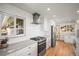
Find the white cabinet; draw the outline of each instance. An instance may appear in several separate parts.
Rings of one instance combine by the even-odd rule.
[[[12,53],[6,56],[37,56],[37,43],[35,43],[27,47],[17,51]]]
[[[64,32],[62,33],[60,33],[60,39],[63,40],[65,41],[63,42],[72,43],[73,45],[75,38],[75,32],[65,32],[67,33]]]
[[[76,44],[76,56],[79,56],[79,43],[77,41]]]
[[[76,24],[75,27],[75,33],[76,45],[76,56],[79,56],[79,24]]]
[[[50,36],[47,36],[46,45],[46,49],[48,49],[51,45],[51,40]]]

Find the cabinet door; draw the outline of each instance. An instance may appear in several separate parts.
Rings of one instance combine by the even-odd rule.
[[[30,47],[31,54],[29,55],[33,56],[37,56],[37,43],[34,44],[30,46],[31,48]]]
[[[49,41],[45,42],[48,43],[46,45],[46,49],[47,49],[51,46],[51,42]]]
[[[78,52],[79,48],[76,48],[76,56],[79,56],[79,50]]]
[[[51,40],[50,36],[48,36],[46,42],[46,49],[50,47],[51,45]]]
[[[76,56],[79,56],[79,43],[77,43],[76,46]]]

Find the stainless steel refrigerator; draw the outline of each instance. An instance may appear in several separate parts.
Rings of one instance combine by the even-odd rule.
[[[56,37],[54,29],[54,26],[52,24],[51,29],[51,47],[54,47],[56,44]]]

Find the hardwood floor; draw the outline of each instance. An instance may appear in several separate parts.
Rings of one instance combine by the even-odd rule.
[[[63,41],[58,40],[57,42],[56,40],[56,46],[52,48],[53,47],[48,48],[46,51],[45,56],[75,56],[75,49],[73,44],[66,43]]]

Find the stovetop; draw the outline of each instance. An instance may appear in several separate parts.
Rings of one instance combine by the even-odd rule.
[[[41,37],[40,36],[31,38],[29,39],[36,41],[42,41],[47,39],[45,37]]]

